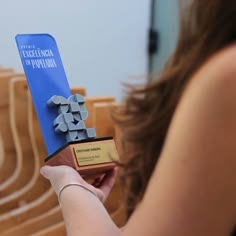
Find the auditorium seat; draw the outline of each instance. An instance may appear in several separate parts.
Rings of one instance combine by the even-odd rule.
[[[42,164],[42,162],[35,153],[36,147],[35,141],[32,139],[31,134],[29,128],[29,124],[31,123],[29,114],[28,109],[29,109],[28,100],[29,99],[27,83],[24,77],[22,78],[13,78],[10,82],[10,112],[11,122],[13,137],[15,142],[17,157],[20,163],[20,168],[17,169],[18,175],[17,179],[13,185],[11,192],[7,195],[0,199],[0,204],[1,214],[8,211],[29,203],[37,198],[45,192],[49,187],[48,182],[39,174],[39,170]]]
[[[22,74],[17,74],[13,72],[4,72],[0,74],[0,128],[0,132],[3,138],[4,156],[2,165],[0,171],[0,197],[4,196],[3,195],[2,192],[12,183],[16,180],[16,175],[15,170],[19,164],[17,161],[16,155],[16,151],[14,142],[12,134],[10,122],[9,99],[9,82],[13,76],[16,77],[22,77]]]

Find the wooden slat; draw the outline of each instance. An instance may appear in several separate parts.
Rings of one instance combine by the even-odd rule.
[[[35,171],[34,167],[34,163],[32,147],[29,141],[27,113],[27,89],[25,80],[23,75],[20,77],[12,78],[9,82],[9,97],[10,119],[11,133],[12,133],[14,145],[16,150],[16,160],[18,164],[11,178],[7,179],[4,183],[5,188],[1,190],[0,207],[0,214],[18,206],[18,202],[15,202],[9,205],[8,203],[15,199],[11,196],[17,194],[21,191],[25,184],[27,184],[33,175]]]
[[[13,73],[14,73],[14,69],[10,68],[0,67],[0,73],[10,73],[8,72]]]
[[[80,94],[80,95],[85,97],[86,95],[86,89],[82,87],[75,87],[71,88],[71,93],[74,94]]]
[[[10,102],[12,109],[10,109],[11,121],[13,129],[13,136],[15,141],[18,159],[19,157],[21,161],[21,167],[18,171],[17,169],[18,175],[17,181],[11,186],[12,190],[10,194],[0,199],[0,209],[1,214],[8,211],[18,207],[23,204],[27,204],[37,198],[46,191],[49,187],[48,181],[39,174],[39,169],[43,162],[39,159],[35,153],[36,147],[35,142],[31,140],[29,129],[28,103],[29,93],[27,85],[25,78],[13,78],[10,83],[11,87],[10,96],[12,101]],[[18,187],[17,191],[12,187],[16,187],[17,185]]]
[[[12,73],[6,72],[8,73],[0,73],[0,114],[1,112],[0,119],[0,132],[4,138],[3,140],[4,150],[4,159],[2,164],[2,168],[0,170],[0,199],[2,195],[1,193],[10,183],[15,181],[15,176],[14,172],[16,168],[19,163],[17,162],[16,155],[16,151],[10,125],[9,106],[9,82],[13,76],[15,77],[22,76],[22,74],[18,74]],[[7,183],[3,183],[6,181],[7,179]]]
[[[20,224],[18,224],[10,228],[1,234],[3,236],[13,236],[17,235],[20,236],[31,235],[36,232],[46,228],[50,227],[59,223],[63,221],[61,210],[59,206],[57,206],[44,213],[27,220]]]
[[[86,121],[85,122],[86,127],[89,128],[94,128],[94,118],[93,114],[94,106],[95,103],[105,103],[109,104],[115,102],[115,98],[111,96],[105,96],[103,97],[85,97],[85,105],[88,112],[88,117]]]
[[[12,210],[0,215],[0,232],[3,232],[16,225],[16,223],[19,224],[25,222],[25,221],[35,217],[48,211],[54,207],[58,206],[58,203],[56,195],[50,185],[49,181],[44,179],[45,183],[45,192],[41,195],[38,196],[38,198],[31,202],[18,208]],[[41,135],[40,128],[39,128],[35,113],[33,111],[32,99],[29,99],[29,117],[31,117],[29,120],[29,131],[32,143],[35,142],[34,154],[40,161],[42,163],[47,154],[45,149]]]
[[[4,144],[2,135],[0,132],[0,170],[2,168],[4,160]]]
[[[41,230],[36,233],[32,234],[32,236],[67,236],[65,227],[64,222],[59,222],[61,223],[58,223],[49,227],[45,228]]]
[[[115,133],[115,130],[113,121],[111,115],[111,105],[112,107],[113,103],[102,102],[96,103],[96,101],[93,105],[92,118],[94,127],[96,130],[96,134],[97,138],[110,136],[114,137]]]

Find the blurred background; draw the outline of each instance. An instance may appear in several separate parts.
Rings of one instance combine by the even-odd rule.
[[[18,71],[23,71],[20,61],[14,38],[16,34],[45,33],[49,33],[56,39],[70,86],[81,86],[86,88],[87,94],[92,96],[109,95],[114,95],[118,101],[122,98],[122,91],[121,82],[126,81],[132,77],[144,78],[148,73],[160,71],[174,47],[178,30],[177,0],[142,0],[138,1],[132,0],[127,1],[123,0],[117,1],[108,0],[94,1],[88,0],[84,1],[80,0],[42,0],[38,1],[24,0],[18,1],[10,0],[6,1],[0,0],[2,9],[0,17],[0,65],[4,67],[10,67]]]

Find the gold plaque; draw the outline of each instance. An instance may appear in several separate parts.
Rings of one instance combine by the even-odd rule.
[[[77,145],[74,146],[74,150],[78,166],[84,166],[102,164],[118,161],[117,152],[114,142],[114,140],[105,140],[101,142],[92,142],[84,143]]]

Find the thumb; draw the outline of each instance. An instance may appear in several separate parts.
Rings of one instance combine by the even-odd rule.
[[[50,174],[51,170],[53,167],[47,165],[42,167],[41,167],[40,171],[41,175],[48,179],[50,178]]]

